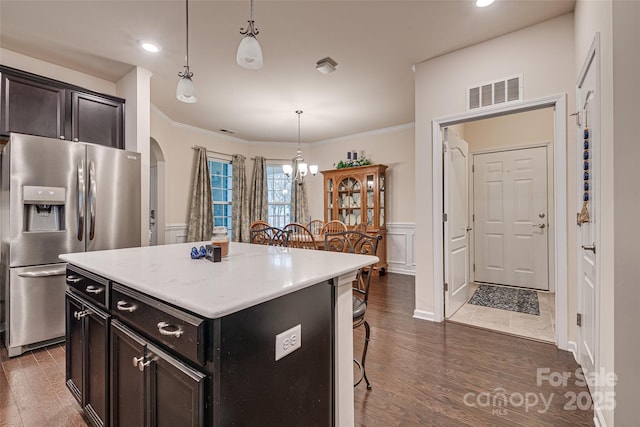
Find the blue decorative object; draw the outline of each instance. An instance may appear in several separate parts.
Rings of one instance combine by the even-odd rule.
[[[585,172],[584,175],[583,179],[586,181],[590,180],[589,179],[589,172]]]
[[[584,140],[584,149],[587,150],[589,149],[589,140]]]
[[[192,259],[198,259],[206,256],[207,252],[204,246],[200,246],[199,250],[195,247],[193,247],[192,246],[190,255]]]
[[[351,152],[348,152],[347,155],[347,159],[350,160],[351,160]]]
[[[589,201],[589,193],[587,192],[585,192],[583,196],[583,201],[585,202]]]
[[[589,182],[584,182],[584,191],[588,191],[589,189]]]
[[[589,129],[585,129],[584,132],[584,139],[589,139],[590,135],[590,133]]]
[[[589,163],[590,162],[586,161],[584,163],[584,168],[585,172],[587,170],[589,170]]]
[[[589,158],[589,151],[587,150],[585,150],[583,154],[583,156],[584,160],[590,159]]]
[[[196,247],[192,247],[190,255],[192,259],[197,259],[199,258],[199,254],[197,249]]]

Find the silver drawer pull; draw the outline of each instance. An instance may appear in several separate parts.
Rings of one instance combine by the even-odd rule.
[[[138,369],[142,372],[144,372],[145,367],[149,366],[151,364],[151,360],[143,361],[142,360],[138,362]]]
[[[81,320],[82,318],[87,316],[89,313],[89,311],[88,310],[84,310],[82,311],[76,311],[73,313],[73,317],[77,320]]]
[[[98,294],[102,293],[104,290],[104,288],[92,285],[88,285],[85,289],[87,293]]]
[[[172,325],[166,322],[159,322],[157,325],[158,329],[162,336],[163,335],[169,336],[180,337],[183,333],[184,332],[182,328],[183,327]]]
[[[119,300],[116,305],[116,308],[121,311],[133,312],[137,309],[137,305],[132,303],[128,303],[128,302],[123,300]]]
[[[82,279],[82,278],[76,276],[70,275],[66,277],[66,281],[72,283],[77,283],[83,280]]]
[[[138,367],[138,365],[143,359],[144,361],[144,356],[137,358],[134,355],[132,362],[134,367]]]

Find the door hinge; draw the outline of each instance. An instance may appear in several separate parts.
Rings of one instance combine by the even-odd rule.
[[[582,326],[582,315],[579,313],[577,313],[577,326],[580,327]]]
[[[448,217],[447,213],[443,213],[442,221],[445,222],[447,222]]]
[[[442,147],[442,152],[445,153],[446,153],[448,146],[447,148],[447,144],[443,144]]]
[[[472,222],[475,222],[475,214],[472,214]]]
[[[473,268],[473,272],[475,272],[476,267],[475,263],[473,263],[473,267],[471,268]]]
[[[445,282],[443,284],[444,291],[447,292],[448,292],[448,284],[449,283]]]
[[[472,173],[476,172],[475,171],[475,166],[476,165],[472,164]]]

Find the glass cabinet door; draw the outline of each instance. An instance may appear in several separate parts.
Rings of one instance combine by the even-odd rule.
[[[333,203],[333,180],[332,178],[328,178],[326,182],[326,195],[327,217],[328,221],[334,220],[333,209],[334,208]]]
[[[374,204],[374,199],[375,183],[373,175],[366,175],[366,196],[367,218],[367,226],[371,226],[371,227],[375,226],[374,221],[375,217],[374,212],[375,207]]]
[[[361,186],[360,181],[352,177],[342,179],[338,186],[338,193],[336,202],[338,203],[339,214],[337,219],[343,222],[348,226],[354,226],[362,220],[361,213]]]

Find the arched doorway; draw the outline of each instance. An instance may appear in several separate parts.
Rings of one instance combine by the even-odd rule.
[[[165,243],[165,159],[161,147],[155,139],[151,136],[150,141],[150,162],[149,193],[149,245],[161,245]]]

